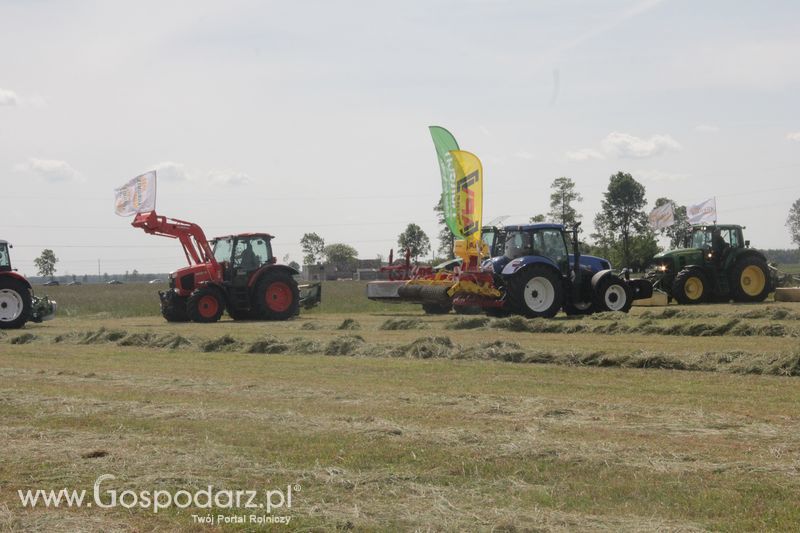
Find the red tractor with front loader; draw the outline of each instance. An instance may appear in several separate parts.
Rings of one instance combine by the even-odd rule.
[[[12,245],[4,240],[0,240],[0,329],[15,329],[23,327],[27,321],[40,322],[51,319],[55,316],[57,303],[45,297],[34,297],[31,284],[26,278],[12,269],[9,251]]]
[[[193,223],[161,216],[153,211],[137,214],[132,224],[150,234],[177,238],[181,243],[189,265],[170,274],[168,291],[159,291],[162,316],[169,322],[192,322],[208,323],[218,321],[225,310],[233,320],[286,320],[297,314],[300,305],[309,306],[319,302],[319,287],[308,297],[301,299],[299,286],[293,277],[299,273],[289,266],[277,264],[271,248],[272,235],[264,233],[248,233],[218,237],[209,241],[200,227]]]

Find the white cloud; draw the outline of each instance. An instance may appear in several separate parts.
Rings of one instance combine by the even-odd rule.
[[[237,186],[244,185],[252,183],[252,179],[246,174],[242,172],[227,170],[219,171],[215,170],[208,173],[208,180],[213,184]]]
[[[605,159],[605,157],[602,153],[597,150],[589,148],[579,149],[581,150],[571,151],[567,151],[565,155],[566,155],[567,159],[575,161],[585,161],[595,159]]]
[[[633,173],[638,178],[640,178],[644,181],[655,182],[676,182],[688,180],[691,175],[687,174],[672,173],[655,170],[641,170]]]
[[[699,124],[695,127],[695,131],[705,133],[715,133],[720,131],[720,128],[718,126],[707,124]]]
[[[637,159],[653,157],[669,151],[680,150],[681,148],[680,144],[670,136],[658,134],[646,139],[640,138],[629,134],[617,132],[611,132],[602,142],[602,150],[607,154],[615,155],[620,158],[628,158]]]
[[[525,151],[519,151],[514,154],[514,156],[520,159],[527,160],[533,160],[536,158],[535,154]]]
[[[786,135],[787,140],[800,142],[800,131],[796,132],[791,132]]]
[[[0,106],[16,106],[19,102],[19,98],[15,92],[7,89],[0,88]]]
[[[157,179],[170,182],[179,182],[188,181],[192,179],[184,164],[170,161],[164,161],[166,162],[161,162],[154,166],[157,173]]]
[[[29,172],[35,174],[45,180],[51,182],[84,181],[83,176],[65,161],[30,158],[26,163],[19,164],[14,167],[15,170],[21,172]]]

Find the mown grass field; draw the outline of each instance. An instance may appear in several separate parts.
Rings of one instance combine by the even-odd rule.
[[[343,530],[525,531],[530,530],[798,530],[800,519],[800,305],[776,303],[635,309],[627,316],[607,314],[579,319],[534,320],[422,315],[416,306],[379,305],[363,299],[363,284],[342,282],[323,287],[324,306],[284,323],[222,321],[213,325],[167,324],[157,314],[156,287],[147,285],[56,287],[47,292],[60,301],[59,319],[0,335],[0,530],[264,530],[262,526],[199,526],[191,520],[192,509],[23,509],[17,489],[70,487],[90,491],[97,476],[110,473],[117,477],[103,486],[121,490],[275,489],[297,485],[292,508],[272,513],[292,516],[290,524],[272,529],[312,531]],[[249,510],[214,511],[218,514],[249,515]]]

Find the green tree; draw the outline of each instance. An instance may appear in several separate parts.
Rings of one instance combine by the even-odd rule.
[[[319,263],[321,259],[325,256],[325,244],[323,239],[315,233],[305,233],[302,237],[300,242],[302,250],[304,254],[303,259],[305,265],[313,265]]]
[[[545,222],[546,218],[547,217],[543,214],[538,214],[531,217],[530,216],[529,222],[532,223],[541,223]]]
[[[338,271],[354,271],[356,266],[358,253],[356,249],[346,244],[336,243],[324,247],[323,253],[327,264],[334,266]]]
[[[572,179],[565,177],[558,177],[551,183],[550,208],[548,215],[551,219],[567,227],[572,227],[582,219],[582,215],[578,213],[572,204],[583,201],[582,195],[575,190],[575,184]]]
[[[610,177],[608,188],[601,203],[601,210],[595,217],[594,224],[596,232],[592,236],[602,248],[614,249],[618,246],[621,253],[621,266],[629,266],[632,261],[632,237],[636,234],[641,234],[647,230],[647,216],[643,210],[646,204],[645,193],[645,187],[637,181],[628,173],[619,172]]]
[[[438,235],[439,246],[437,250],[437,253],[447,259],[452,258],[453,256],[453,246],[455,238],[446,223],[445,218],[442,198],[440,197],[439,201],[434,208],[437,216],[437,221],[440,227]]]
[[[417,224],[409,223],[404,232],[399,235],[397,243],[398,247],[398,251],[408,249],[414,261],[421,255],[423,255],[430,251],[431,247],[429,238],[423,230]]]
[[[40,276],[47,276],[52,278],[57,270],[56,267],[58,260],[54,253],[51,249],[44,249],[38,258],[34,259],[34,263]]]
[[[673,208],[674,218],[674,225],[664,228],[657,231],[662,236],[666,236],[670,241],[670,249],[681,248],[685,246],[686,240],[691,233],[691,225],[688,220],[687,211],[686,206],[680,206],[675,202],[668,198],[663,197],[657,199],[655,203],[655,209],[666,204],[671,204]]]
[[[797,199],[790,209],[786,224],[789,230],[792,241],[800,247],[800,199]]]

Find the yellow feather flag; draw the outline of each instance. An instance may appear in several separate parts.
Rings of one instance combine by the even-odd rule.
[[[456,182],[456,197],[455,201],[457,226],[465,237],[468,243],[477,243],[481,240],[482,212],[483,172],[481,163],[477,156],[465,151],[455,150],[450,152],[454,162]]]

